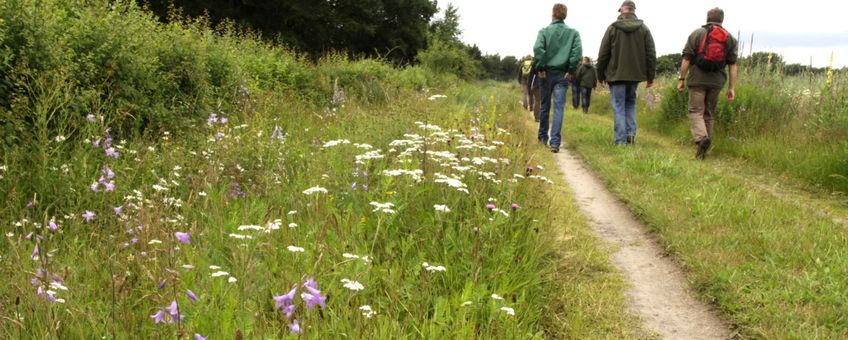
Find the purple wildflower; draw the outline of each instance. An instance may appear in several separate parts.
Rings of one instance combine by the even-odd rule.
[[[194,336],[194,340],[206,340],[206,337],[205,337],[198,333],[195,333]]]
[[[120,216],[122,213],[123,206],[117,206],[119,207],[114,207],[113,209],[116,216]]]
[[[34,206],[34,202],[32,201],[28,201],[27,205],[25,205],[29,208],[32,208]]]
[[[195,302],[198,302],[199,300],[198,298],[193,291],[189,290],[188,289],[186,295],[187,293],[188,298]]]
[[[38,244],[36,244],[33,251],[31,255],[32,260],[37,261],[39,257],[40,251],[39,253],[39,248]]]
[[[210,125],[214,123],[218,122],[217,114],[212,112],[207,120],[207,124]]]
[[[215,139],[217,140],[221,140],[224,136],[224,134],[220,132],[217,132],[215,135]]]
[[[86,210],[84,214],[81,216],[86,220],[84,221],[89,222],[93,220],[96,215],[95,213]]]
[[[511,209],[514,211],[520,208],[520,207],[517,203],[513,203],[511,206]]]
[[[494,204],[490,203],[489,202],[486,206],[486,209],[490,210],[490,211],[495,209],[497,207]]]
[[[103,167],[101,170],[104,176],[105,175],[107,179],[112,179],[115,175],[115,173],[108,167]]]
[[[292,304],[290,304],[283,308],[282,312],[285,314],[286,318],[291,318],[296,308],[296,305]]]
[[[190,239],[189,240],[190,235],[188,233],[180,232],[176,232],[175,235],[178,240],[183,243],[187,244],[191,244]]]
[[[287,293],[283,295],[279,296],[273,296],[273,298],[277,303],[275,307],[275,309],[279,309],[279,308],[293,303],[294,297],[295,296],[297,287],[293,286],[291,290]]]
[[[357,184],[355,181],[353,184],[352,182],[351,188],[352,190],[356,190]]]
[[[90,187],[93,192],[98,192],[99,190],[99,183],[97,182],[93,182]]]
[[[175,300],[165,309],[167,309],[169,314],[173,317],[175,317],[178,315],[179,311],[178,306],[176,301]]]
[[[58,226],[54,220],[50,220],[48,224],[48,228],[52,231],[56,231],[58,228]]]
[[[165,288],[166,284],[166,280],[163,279],[159,281],[158,286],[157,284],[158,289],[162,289]],[[146,256],[146,252],[142,252],[143,255],[141,256]]]
[[[364,191],[368,191],[369,190],[369,186],[367,184],[363,184],[362,187],[362,188]]]
[[[113,191],[115,190],[115,186],[114,181],[110,181],[104,184],[104,191],[109,192]]]
[[[306,302],[306,307],[311,310],[317,305],[321,306],[322,308],[326,308],[326,296],[322,296],[320,291],[316,288],[310,286],[306,286],[308,293],[301,294],[301,298]]]
[[[107,157],[111,157],[117,159],[119,158],[119,154],[113,147],[109,147],[105,150],[105,154]]]
[[[92,114],[88,114],[86,117],[87,121],[90,122],[94,122],[95,118],[96,117]]]
[[[302,331],[300,327],[299,323],[295,318],[292,323],[287,326],[291,329],[291,334],[300,334]]]
[[[152,315],[149,316],[154,319],[154,323],[156,324],[161,323],[170,323],[170,322],[166,320],[166,313],[161,308],[156,314]]]
[[[219,119],[219,123],[223,125],[224,124],[228,123],[228,119],[226,117],[222,117]]]

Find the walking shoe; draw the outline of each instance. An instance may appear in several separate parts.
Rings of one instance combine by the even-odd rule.
[[[627,136],[626,143],[626,144],[631,145],[631,144],[635,144],[635,136]]]
[[[559,147],[551,147],[551,152],[554,153],[558,153],[559,151]]]
[[[699,141],[696,156],[697,159],[701,159],[701,160],[705,159],[706,155],[707,152],[711,145],[711,141],[708,137],[700,142]]]

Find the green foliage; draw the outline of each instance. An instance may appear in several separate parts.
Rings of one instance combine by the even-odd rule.
[[[199,17],[208,16],[214,25],[229,20],[262,33],[267,37],[278,37],[286,44],[317,59],[329,51],[341,51],[352,56],[382,57],[398,63],[411,62],[420,50],[426,47],[428,22],[437,9],[435,1],[425,0],[376,0],[354,1],[272,1],[238,2],[219,0],[190,1],[186,0],[149,0],[150,8],[163,19],[170,20],[169,11],[173,5],[178,18],[184,15]]]
[[[673,53],[675,54],[670,54],[661,56],[657,58],[656,70],[657,74],[673,74],[677,73],[682,62],[682,54],[678,53]]]
[[[844,292],[848,287],[845,218],[848,214],[843,196],[822,195],[804,190],[804,185],[773,171],[777,168],[765,161],[764,157],[784,157],[793,152],[804,154],[795,161],[816,157],[816,153],[830,153],[828,145],[808,143],[811,136],[791,135],[794,140],[769,145],[762,155],[742,151],[738,160],[729,150],[766,144],[762,139],[739,143],[722,136],[716,139],[717,148],[703,162],[694,158],[695,149],[688,138],[683,142],[645,131],[643,121],[655,114],[640,109],[640,138],[635,146],[624,148],[614,147],[609,139],[611,118],[574,113],[566,117],[565,131],[566,139],[618,195],[633,208],[657,236],[668,252],[684,265],[691,284],[704,300],[713,302],[733,325],[741,338],[847,338],[848,322],[843,316],[848,304]],[[774,130],[764,138],[783,139]],[[745,92],[750,96],[763,93]],[[809,144],[810,149],[797,147]]]
[[[423,67],[438,74],[451,74],[467,80],[478,78],[483,71],[479,62],[470,58],[467,46],[450,41],[446,42],[432,36],[427,49],[419,53],[418,60]]]

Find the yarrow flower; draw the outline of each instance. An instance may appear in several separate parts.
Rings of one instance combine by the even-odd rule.
[[[433,272],[435,271],[442,272],[446,271],[446,268],[443,266],[433,266],[426,262],[422,263],[422,265],[427,271]]]
[[[359,310],[363,311],[362,314],[364,316],[367,318],[372,318],[377,312],[372,309],[371,306],[367,305],[364,305],[359,307]]]
[[[364,290],[365,286],[360,283],[356,281],[352,281],[348,279],[342,279],[341,282],[344,283],[344,287],[349,289],[353,291],[359,291]]]
[[[434,209],[439,212],[449,213],[451,211],[447,205],[440,205],[436,204],[438,205],[434,205]]]
[[[310,188],[303,191],[303,194],[307,195],[311,195],[315,193],[328,193],[328,190],[319,186],[315,186],[315,187]]]
[[[513,308],[507,307],[501,307],[500,310],[505,312],[506,314],[511,316],[515,316],[515,312]]]
[[[305,252],[305,250],[304,248],[291,245],[287,247],[287,250],[290,252]]]

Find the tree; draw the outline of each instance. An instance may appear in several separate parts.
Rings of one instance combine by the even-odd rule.
[[[682,62],[682,54],[678,53],[673,54],[669,54],[661,56],[657,58],[656,71],[659,74],[672,74],[678,72],[680,66]]]
[[[361,0],[355,1],[333,0],[278,0],[256,1],[214,0],[147,0],[150,9],[164,20],[168,18],[169,6],[173,6],[184,14],[190,16],[208,15],[214,25],[227,19],[258,31],[269,37],[278,37],[289,46],[317,57],[330,50],[345,51],[352,55],[381,56],[399,62],[408,62],[413,60],[418,51],[426,47],[428,23],[437,10],[435,1],[427,0]]]

